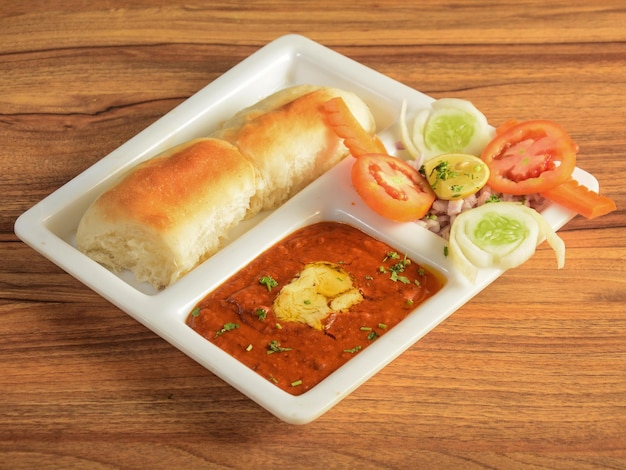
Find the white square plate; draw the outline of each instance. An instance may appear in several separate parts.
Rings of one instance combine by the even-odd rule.
[[[482,270],[476,284],[470,284],[458,274],[444,254],[445,240],[413,223],[393,223],[375,215],[362,203],[348,181],[350,158],[341,163],[271,214],[263,214],[237,229],[226,247],[182,279],[160,292],[135,282],[131,276],[113,274],[75,249],[75,230],[82,215],[91,202],[127,169],[171,146],[208,133],[222,120],[264,97],[287,86],[309,83],[339,87],[355,92],[369,105],[376,119],[381,139],[391,151],[400,137],[397,120],[403,99],[412,111],[430,103],[431,98],[301,36],[289,35],[275,40],[227,72],[123,145],[24,213],[16,221],[15,232],[23,241],[141,323],[279,418],[289,423],[302,424],[312,421],[327,411],[502,274],[500,270]],[[200,336],[185,324],[186,317],[195,304],[214,288],[266,249],[299,227],[322,220],[346,222],[387,243],[417,261],[433,267],[445,275],[447,282],[440,292],[410,313],[408,317],[318,385],[302,395],[292,397]],[[568,222],[574,214],[553,204],[542,213],[556,230]],[[593,176],[577,168],[575,177],[592,190],[598,190],[598,184]]]

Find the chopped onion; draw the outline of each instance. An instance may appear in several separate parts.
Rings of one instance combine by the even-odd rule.
[[[519,203],[511,202],[497,202],[486,204],[463,212],[456,217],[451,228],[449,242],[449,256],[457,268],[470,282],[475,282],[479,268],[498,268],[504,270],[516,267],[527,261],[535,252],[537,245],[546,239],[555,252],[559,269],[564,266],[565,256],[565,243],[537,211]]]

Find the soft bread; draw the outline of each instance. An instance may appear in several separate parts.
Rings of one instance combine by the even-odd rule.
[[[354,94],[336,89],[306,85],[285,89],[236,114],[209,138],[197,139],[173,148],[137,166],[115,186],[102,194],[84,214],[77,231],[77,246],[80,251],[114,271],[131,270],[139,282],[147,281],[159,290],[174,282],[218,250],[230,229],[244,219],[264,210],[274,209],[350,153],[328,125],[321,106],[330,99],[340,95],[365,130],[373,134],[375,130],[374,119],[365,103]]]
[[[117,272],[127,269],[133,272],[140,282],[147,281],[157,288],[169,285],[218,250],[223,236],[244,218],[249,208],[249,202],[256,190],[256,178],[254,166],[232,144],[214,139],[198,139],[173,148],[137,166],[121,182],[101,195],[84,214],[77,231],[77,248],[93,259]]]
[[[335,88],[302,85],[281,90],[256,104],[243,110],[227,121],[211,136],[229,141],[238,147],[243,154],[251,159],[259,170],[262,178],[258,182],[257,193],[251,204],[252,210],[270,210],[278,206],[349,154],[343,142],[327,124],[322,108],[323,104],[332,98],[340,96],[364,129],[369,133],[375,133],[375,121],[367,105],[356,94]]]

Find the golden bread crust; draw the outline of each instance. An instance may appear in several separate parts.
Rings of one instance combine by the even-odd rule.
[[[215,139],[198,139],[173,148],[137,166],[119,183],[101,196],[94,205],[102,212],[102,216],[112,222],[119,222],[123,219],[128,219],[151,227],[159,231],[166,231],[184,223],[187,217],[198,210],[202,212],[202,206],[223,204],[229,193],[240,190],[247,181],[255,180],[255,171],[250,161],[243,157],[234,145]]]
[[[78,250],[114,271],[131,270],[139,282],[146,281],[158,289],[168,286],[219,250],[231,229],[245,219],[263,210],[274,209],[349,154],[343,142],[327,124],[322,109],[323,103],[336,96],[341,96],[368,133],[375,130],[374,119],[364,102],[354,94],[337,89],[303,85],[282,90],[237,113],[210,137],[193,140],[170,149],[135,167],[119,183],[103,193],[83,215],[76,234]]]

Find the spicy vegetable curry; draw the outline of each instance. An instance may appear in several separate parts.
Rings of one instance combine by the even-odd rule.
[[[421,303],[442,288],[442,276],[431,269],[412,261],[386,244],[349,225],[335,222],[320,222],[297,230],[263,253],[205,297],[188,315],[187,324],[197,332],[276,385],[291,394],[300,395],[313,387],[397,324]]]

